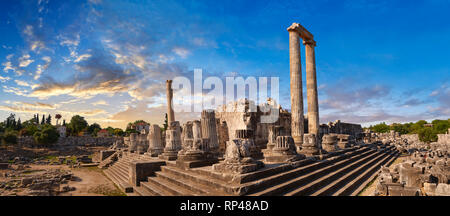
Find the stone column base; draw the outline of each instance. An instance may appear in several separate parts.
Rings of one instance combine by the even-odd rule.
[[[350,147],[348,144],[349,143],[342,143],[338,142],[337,146],[341,149],[344,149]]]
[[[178,153],[177,151],[165,151],[160,155],[159,156],[160,159],[172,161],[177,159]]]
[[[214,164],[212,168],[213,171],[218,172],[225,173],[240,174],[249,173],[257,170],[265,166],[264,165],[261,161],[255,161],[252,163],[231,163],[223,162],[218,164]]]
[[[300,150],[299,154],[304,154],[302,155],[308,156],[319,155],[320,153],[319,149],[316,147],[304,147]]]
[[[322,149],[326,151],[327,152],[334,152],[338,150],[336,146],[334,145],[330,145],[322,144]]]
[[[163,149],[148,149],[150,150],[146,153],[152,157],[159,157],[157,156],[163,153]]]
[[[296,154],[298,153],[287,150],[283,151],[272,150],[270,151],[266,149],[266,151],[264,151],[264,161],[270,163],[286,163],[300,160],[305,158],[305,156],[301,154]]]
[[[184,169],[199,167],[205,166],[209,166],[218,162],[218,160],[213,153],[206,152],[199,150],[195,151],[191,150],[185,151],[187,152],[181,151],[179,152],[178,157],[176,163],[177,166]]]

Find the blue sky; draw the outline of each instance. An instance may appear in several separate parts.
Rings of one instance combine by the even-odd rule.
[[[389,123],[450,118],[450,1],[371,1],[367,0],[333,1],[329,0],[287,1],[113,1],[98,0],[82,1],[31,0],[21,1],[1,1],[0,16],[0,86],[0,119],[5,119],[12,111],[24,120],[31,118],[35,113],[52,114],[60,113],[68,121],[73,114],[84,115],[90,123],[97,122],[104,126],[125,127],[127,122],[138,119],[144,119],[152,123],[162,123],[165,110],[164,80],[179,76],[191,76],[193,68],[201,68],[211,75],[222,77],[228,74],[237,74],[243,76],[280,76],[280,104],[289,110],[289,50],[287,27],[294,22],[300,23],[313,33],[317,43],[316,52],[317,74],[319,88],[320,116],[322,124],[336,119],[367,125],[384,121]],[[189,118],[196,115],[178,114],[180,118]]]

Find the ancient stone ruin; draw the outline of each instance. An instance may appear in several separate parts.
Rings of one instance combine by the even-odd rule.
[[[214,110],[203,110],[200,118],[185,122],[182,126],[176,119],[172,104],[173,93],[170,79],[166,82],[168,111],[168,129],[162,132],[157,125],[152,125],[147,135],[145,130],[124,139],[124,147],[113,149],[109,157],[105,157],[103,161],[109,161],[108,166],[104,166],[104,173],[118,186],[129,195],[151,196],[156,195],[170,196],[177,195],[249,195],[253,196],[270,195],[327,195],[331,196],[346,195],[357,195],[372,181],[376,178],[381,167],[390,165],[406,147],[400,144],[401,138],[387,141],[372,133],[364,133],[360,125],[345,123],[338,121],[324,125],[319,125],[319,113],[315,58],[314,49],[316,45],[313,35],[297,22],[288,27],[289,41],[291,92],[291,113],[269,100],[264,104],[258,104],[246,99],[227,104]],[[425,153],[414,153],[412,160],[417,162],[407,162],[391,172],[383,168],[377,194],[390,194],[417,195],[422,193],[419,187],[426,187],[427,194],[445,194],[448,189],[448,176],[435,174],[448,169],[448,151],[435,150]],[[307,98],[308,104],[307,117],[304,116],[302,89],[300,39],[305,46]],[[264,105],[279,112],[279,118],[273,123],[261,123],[260,119],[265,116],[261,109]],[[256,111],[252,112],[250,106],[256,106]]]

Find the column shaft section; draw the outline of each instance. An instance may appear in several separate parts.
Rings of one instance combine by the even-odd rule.
[[[167,97],[168,115],[168,124],[170,125],[171,122],[175,121],[173,107],[172,103],[173,99],[172,81],[173,80],[167,80],[166,83],[166,93]]]
[[[315,52],[315,41],[305,41],[306,65],[306,78],[307,92],[308,114],[308,134],[315,134],[318,138],[319,128],[319,116],[318,103],[317,80],[316,75]]]
[[[203,110],[201,116],[201,133],[202,137],[208,139],[209,141],[209,150],[215,152],[213,151],[218,151],[219,148],[218,139],[216,127],[215,112],[214,110]]]
[[[291,98],[291,134],[297,147],[300,147],[303,142],[304,126],[303,105],[302,84],[301,61],[300,49],[299,34],[293,30],[289,30],[289,41],[290,63],[290,76]]]

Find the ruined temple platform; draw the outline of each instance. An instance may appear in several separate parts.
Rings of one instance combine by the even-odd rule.
[[[379,146],[372,144],[347,148],[330,154],[312,157],[289,163],[279,163],[267,164],[262,168],[254,172],[238,175],[234,175],[214,172],[211,166],[206,166],[194,168],[184,168],[177,166],[176,161],[167,161],[156,171],[137,186],[130,183],[129,176],[130,162],[139,160],[146,161],[157,161],[158,159],[143,155],[124,154],[115,164],[105,170],[105,174],[120,188],[129,195],[152,196],[182,196],[186,195],[203,196],[239,196],[243,195],[258,196],[267,196],[271,195],[282,196],[307,195],[325,195],[329,196],[348,195],[357,195],[376,175],[381,166],[389,164],[399,155],[394,146]]]

